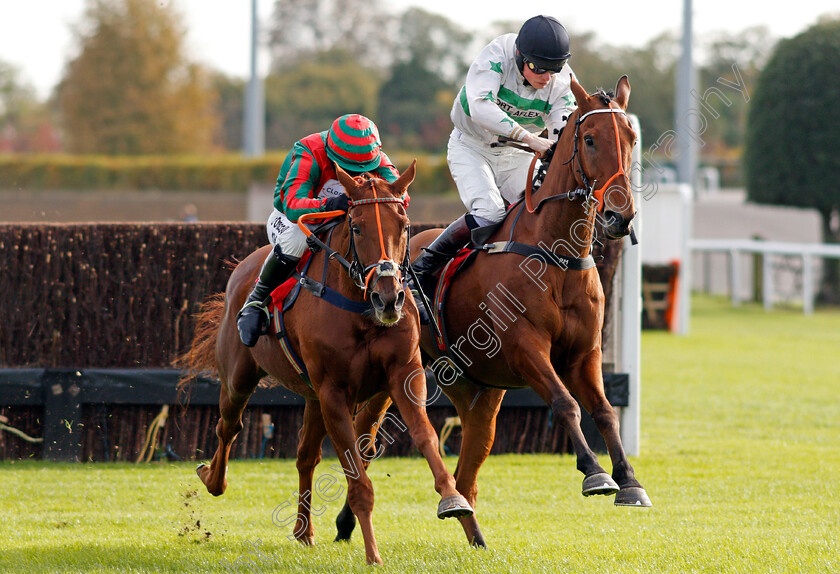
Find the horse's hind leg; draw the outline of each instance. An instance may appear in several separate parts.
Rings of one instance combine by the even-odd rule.
[[[382,564],[376,543],[372,520],[372,512],[374,504],[374,496],[372,484],[365,471],[362,459],[356,448],[356,435],[350,413],[354,401],[345,389],[340,389],[325,381],[318,389],[322,412],[327,431],[334,446],[348,483],[348,504],[358,519],[364,540],[367,564]]]
[[[635,473],[626,455],[621,441],[618,416],[604,394],[602,382],[601,360],[600,356],[592,356],[583,361],[580,368],[572,372],[569,379],[577,385],[574,389],[585,409],[589,412],[605,441],[613,465],[612,477],[621,489],[616,495],[615,504],[621,506],[653,506],[649,498],[642,486],[635,477]]]
[[[226,475],[230,449],[233,441],[243,427],[242,414],[261,377],[259,368],[246,348],[237,342],[237,346],[227,346],[232,356],[226,362],[220,354],[219,367],[219,375],[222,382],[219,406],[221,417],[216,428],[219,444],[210,465],[200,464],[196,470],[198,475],[210,493],[217,497],[225,492],[227,485]],[[223,369],[230,364],[229,370]]]
[[[482,389],[466,382],[461,382],[448,388],[446,392],[457,409],[461,421],[462,437],[458,463],[455,473],[456,487],[466,498],[472,507],[476,508],[478,491],[477,482],[478,472],[489,454],[495,438],[496,419],[505,391],[496,389]],[[486,543],[477,521],[474,515],[459,518],[470,545],[478,547],[486,547]]]
[[[391,400],[387,393],[383,392],[373,396],[355,416],[355,431],[357,437],[367,434],[373,439],[368,442],[370,449],[375,449],[374,441],[377,435],[380,421],[390,405]],[[345,499],[345,504],[336,518],[336,526],[337,532],[335,541],[349,541],[356,524],[356,518],[349,506],[349,502]],[[367,470],[371,461],[377,456],[375,452],[362,453],[365,471]],[[382,434],[389,438],[384,430]]]
[[[319,403],[314,400],[307,400],[304,413],[304,421],[300,432],[296,463],[299,476],[299,502],[297,518],[294,529],[294,536],[302,543],[306,545],[314,545],[314,529],[311,521],[310,510],[312,506],[312,481],[315,467],[321,459],[322,444],[326,431]]]

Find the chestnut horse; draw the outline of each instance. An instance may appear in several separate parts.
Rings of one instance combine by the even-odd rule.
[[[241,417],[249,398],[266,374],[307,399],[297,458],[300,498],[294,536],[306,545],[315,543],[310,514],[313,472],[321,457],[321,442],[328,433],[347,479],[349,507],[361,524],[367,563],[381,563],[372,525],[373,488],[364,468],[375,450],[372,440],[360,445],[353,424],[354,409],[368,401],[379,405],[385,397],[396,404],[414,442],[425,457],[434,476],[435,489],[441,496],[438,518],[460,517],[474,513],[464,497],[457,492],[453,476],[448,472],[438,451],[438,439],[421,402],[407,398],[406,392],[426,397],[426,377],[409,376],[423,371],[419,346],[419,320],[414,300],[403,286],[399,262],[407,262],[408,222],[404,200],[415,173],[414,162],[394,184],[367,176],[353,178],[337,166],[338,178],[351,200],[346,224],[336,227],[328,246],[312,256],[312,269],[326,269],[330,259],[343,263],[348,273],[328,274],[324,287],[352,302],[356,312],[337,307],[303,289],[296,304],[284,314],[287,339],[308,370],[310,387],[293,367],[274,336],[262,336],[255,347],[249,349],[240,342],[235,318],[256,279],[270,246],[261,247],[236,266],[228,282],[226,292],[203,304],[191,348],[178,362],[192,373],[215,369],[221,381],[220,413],[217,429],[219,445],[210,465],[200,465],[196,471],[210,493],[217,496],[225,492],[228,458],[232,442],[243,427]],[[410,377],[413,387],[403,387]]]
[[[603,291],[590,251],[598,216],[607,239],[618,239],[630,233],[630,223],[635,213],[629,179],[631,155],[636,136],[625,114],[631,89],[626,75],[619,80],[614,96],[600,91],[590,96],[573,78],[571,86],[579,106],[561,134],[540,190],[514,205],[501,225],[482,244],[473,262],[453,277],[440,318],[450,341],[448,357],[443,355],[434,335],[424,329],[420,347],[434,362],[430,364],[442,389],[456,407],[462,424],[462,442],[455,476],[458,489],[474,508],[477,496],[477,473],[493,446],[496,418],[506,389],[531,387],[547,403],[570,437],[583,476],[582,494],[616,494],[615,505],[650,506],[650,500],[637,479],[621,444],[618,417],[604,394],[602,371],[601,336],[605,303]],[[580,411],[575,396],[590,413],[605,440],[612,463],[612,476],[606,473],[587,444],[580,428]],[[460,518],[469,542],[480,547],[486,544],[474,517]],[[420,247],[431,243],[442,230],[429,230],[412,239],[412,259],[419,255]],[[339,537],[349,538],[352,528],[346,508],[337,519]]]

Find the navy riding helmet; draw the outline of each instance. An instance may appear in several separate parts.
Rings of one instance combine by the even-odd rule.
[[[556,18],[540,15],[531,18],[522,25],[516,40],[516,56],[517,66],[521,72],[526,64],[531,71],[537,74],[548,72],[556,73],[560,71],[571,56],[570,49],[570,41],[567,31]]]

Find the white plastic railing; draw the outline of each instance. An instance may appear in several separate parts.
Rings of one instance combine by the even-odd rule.
[[[740,272],[741,253],[762,253],[762,298],[765,309],[771,309],[773,305],[773,270],[770,255],[801,256],[803,273],[802,288],[803,310],[806,315],[814,312],[814,258],[840,258],[840,245],[809,243],[789,243],[753,240],[721,239],[693,239],[688,243],[691,250],[697,252],[717,252],[729,254],[729,271],[730,291],[733,305],[738,306],[741,301]]]

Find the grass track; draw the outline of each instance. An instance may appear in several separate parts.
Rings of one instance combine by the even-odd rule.
[[[583,498],[579,493],[581,477],[570,456],[514,455],[490,457],[480,476],[479,518],[490,547],[486,552],[468,549],[458,522],[435,519],[436,498],[425,462],[419,459],[381,459],[371,469],[377,497],[374,519],[385,572],[453,572],[482,574],[508,572],[594,572],[598,573],[697,572],[840,572],[840,503],[836,495],[840,465],[840,313],[824,311],[808,318],[795,311],[766,312],[752,305],[733,310],[721,299],[696,298],[691,337],[649,332],[643,334],[642,456],[631,459],[655,506],[649,509],[615,508],[611,498]],[[142,465],[120,464],[71,465],[26,461],[0,464],[0,572],[225,572],[221,560],[233,562],[259,538],[264,556],[275,562],[258,566],[261,572],[369,572],[358,532],[350,544],[332,544],[333,519],[341,503],[329,502],[315,523],[319,546],[305,549],[285,538],[289,531],[272,525],[271,510],[292,498],[297,486],[294,461],[236,461],[231,464],[228,493],[217,499],[202,491],[191,464]],[[324,460],[315,475],[334,474],[335,460]],[[455,457],[446,460],[454,470]]]

